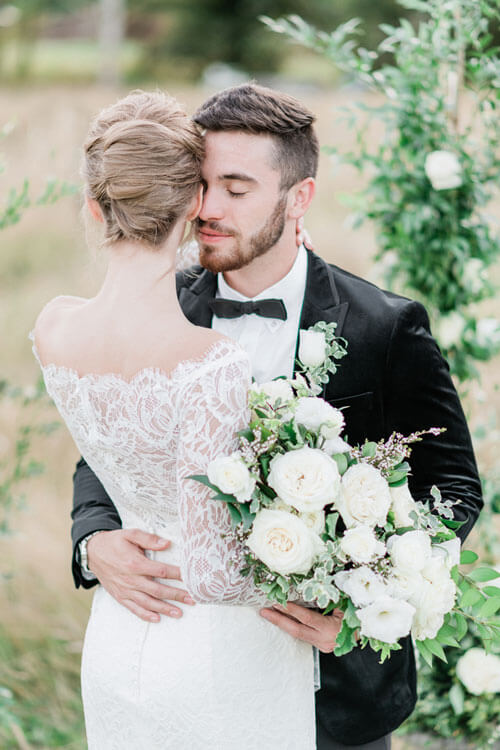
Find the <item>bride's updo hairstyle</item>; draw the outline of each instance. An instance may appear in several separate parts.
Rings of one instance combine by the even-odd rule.
[[[187,117],[175,99],[161,92],[149,93],[137,90],[102,111],[92,123],[84,147],[84,158],[82,170],[88,196],[98,202],[105,220],[105,239],[107,245],[122,239],[144,242],[154,246],[162,244],[175,223],[188,209],[199,188],[201,179],[200,168],[203,152],[203,141],[198,126]]]

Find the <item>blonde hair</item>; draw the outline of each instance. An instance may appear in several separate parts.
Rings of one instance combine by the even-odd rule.
[[[137,240],[157,247],[165,240],[176,221],[186,213],[199,188],[201,179],[200,167],[203,154],[203,140],[197,125],[188,118],[175,99],[161,92],[150,93],[137,90],[102,111],[92,123],[84,147],[84,159],[82,168],[87,194],[98,202],[104,217],[106,243],[112,243],[120,239]]]

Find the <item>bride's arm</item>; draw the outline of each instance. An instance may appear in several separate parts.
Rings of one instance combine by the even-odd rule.
[[[177,468],[178,474],[179,508],[183,541],[183,549],[181,567],[183,581],[193,598],[198,602],[240,605],[262,605],[265,601],[264,595],[255,589],[251,577],[242,577],[239,571],[244,565],[242,546],[234,537],[226,504],[212,498],[212,491],[194,480],[186,479],[189,475],[206,473],[207,464],[217,456],[231,454],[237,447],[236,433],[248,423],[247,393],[250,382],[249,366],[246,358],[233,359],[227,363],[213,368],[195,381],[183,395],[179,424],[180,438]]]

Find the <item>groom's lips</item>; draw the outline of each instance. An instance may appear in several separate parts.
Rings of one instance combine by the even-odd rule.
[[[198,234],[200,239],[204,242],[208,244],[215,242],[221,241],[228,238],[232,236],[231,234],[226,234],[214,231],[203,227],[198,229]]]

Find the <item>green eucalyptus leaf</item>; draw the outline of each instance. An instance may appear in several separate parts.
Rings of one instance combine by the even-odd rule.
[[[475,552],[468,550],[462,550],[460,557],[460,564],[471,564],[478,560],[478,556]]]
[[[476,582],[484,582],[496,579],[500,577],[500,573],[492,568],[480,567],[473,570],[467,574],[467,577],[471,579]]]

